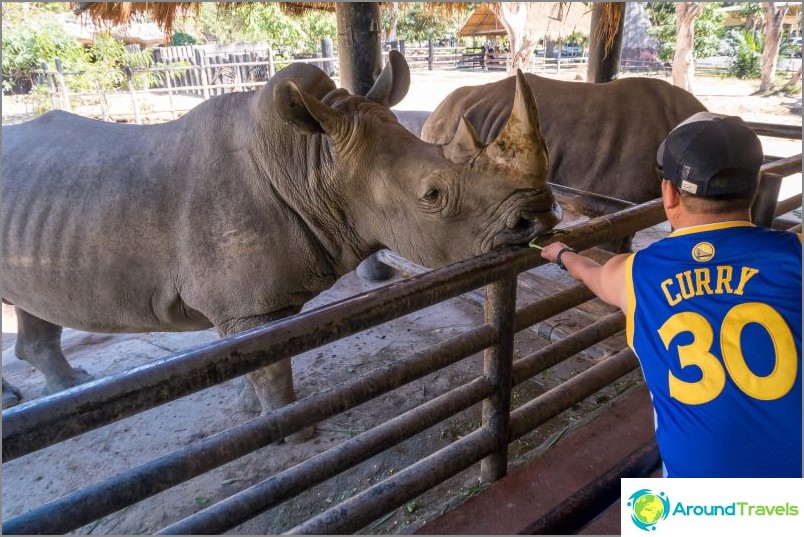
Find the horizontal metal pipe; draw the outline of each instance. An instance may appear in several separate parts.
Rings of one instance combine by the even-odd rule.
[[[788,229],[789,232],[800,233],[802,232],[802,224],[800,223],[797,224]]]
[[[760,168],[760,174],[775,174],[783,176],[787,176],[801,171],[802,165],[802,154],[800,154],[782,158],[778,160],[762,164]]]
[[[215,341],[201,347],[182,352],[146,365],[3,411],[3,458],[4,462],[131,415],[247,373],[283,358],[289,357],[464,293],[514,272],[518,273],[546,263],[537,253],[527,248],[508,248],[477,257],[398,282],[328,305]],[[600,217],[563,231],[559,236],[577,248],[587,248],[608,240],[630,234],[665,220],[663,209],[660,198],[613,214]]]
[[[514,328],[515,332],[522,330],[535,324],[594,298],[595,295],[585,286],[581,284],[577,284],[544,298],[531,303],[518,310],[515,315]]]
[[[577,214],[592,217],[613,213],[635,205],[631,202],[595,193],[583,191],[562,185],[549,183],[557,201],[564,206],[568,207]]]
[[[576,332],[544,348],[538,350],[514,362],[513,383],[516,385],[576,354],[584,349],[621,331],[625,326],[625,315],[621,312],[617,312],[607,316]]]
[[[295,466],[229,497],[207,508],[161,530],[159,534],[192,535],[220,534],[244,522],[266,510],[342,472],[400,442],[481,401],[493,392],[493,385],[488,379],[481,377],[446,393]]]
[[[639,364],[631,348],[624,350],[568,380],[520,407],[511,413],[510,442],[529,432],[550,419],[629,372],[637,368]]]
[[[757,135],[802,140],[802,129],[801,125],[783,125],[758,122],[746,122],[747,125],[754,130]]]
[[[802,207],[802,199],[801,194],[798,194],[785,199],[777,201],[774,216],[778,216],[789,212],[797,208]]]
[[[356,532],[389,511],[401,505],[472,465],[493,451],[496,446],[496,440],[486,429],[477,429],[468,435],[423,459],[417,463],[404,469],[396,474],[314,517],[284,533],[284,535],[309,534],[323,535],[350,534]]]
[[[315,423],[480,351],[497,340],[496,330],[489,325],[483,325],[471,331],[449,339],[425,351],[412,355],[409,359],[380,367],[352,381],[339,385],[180,449],[157,459],[4,521],[2,527],[4,534],[63,534],[153,495],[285,437],[291,432]]]

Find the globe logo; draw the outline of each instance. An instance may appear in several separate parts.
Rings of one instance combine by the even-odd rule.
[[[663,491],[657,494],[648,489],[641,489],[631,495],[626,505],[632,508],[631,517],[633,523],[639,528],[646,531],[655,530],[658,522],[668,517],[670,506],[669,500]]]

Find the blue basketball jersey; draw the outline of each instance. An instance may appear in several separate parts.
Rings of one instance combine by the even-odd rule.
[[[681,229],[629,257],[626,264],[629,294],[626,311],[628,341],[638,357],[655,407],[657,440],[668,477],[802,477],[802,254],[801,235],[756,227],[747,222],[728,222]]]

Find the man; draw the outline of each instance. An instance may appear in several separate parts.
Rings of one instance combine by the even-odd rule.
[[[674,232],[637,253],[615,256],[602,266],[558,242],[545,246],[542,256],[567,270],[602,299],[626,312],[628,343],[639,358],[655,410],[657,440],[667,477],[802,477],[802,376],[801,372],[802,278],[801,235],[761,228],[750,223],[750,207],[758,185],[758,174],[764,153],[756,135],[738,117],[719,118],[705,111],[689,118],[670,133],[657,153],[664,209]]]

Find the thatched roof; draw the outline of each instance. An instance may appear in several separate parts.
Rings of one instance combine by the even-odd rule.
[[[72,2],[75,13],[84,13],[96,21],[103,21],[113,24],[126,24],[134,17],[146,15],[164,29],[166,34],[170,33],[176,19],[185,16],[197,17],[199,13],[201,2]],[[288,14],[299,15],[311,10],[336,11],[336,2],[279,2],[280,8]],[[451,14],[459,10],[466,9],[468,2],[424,2],[430,9],[447,14]],[[225,10],[237,7],[247,7],[255,2],[216,2],[216,8]],[[399,8],[404,10],[407,3],[402,1]]]
[[[560,39],[576,32],[589,36],[591,25],[591,8],[580,2],[532,2],[529,7],[528,16],[525,27],[526,34],[537,39],[547,38],[552,39]],[[506,31],[502,23],[488,6],[483,5],[474,11],[460,31],[460,35],[464,36],[479,35],[506,35]]]

